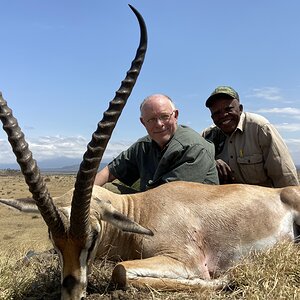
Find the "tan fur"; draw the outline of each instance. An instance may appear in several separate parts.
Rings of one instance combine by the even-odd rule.
[[[91,214],[102,227],[99,244],[96,256],[122,261],[116,267],[113,273],[113,280],[121,286],[132,284],[136,286],[147,285],[160,289],[197,288],[201,286],[219,287],[222,281],[210,281],[220,275],[242,256],[253,250],[260,250],[269,248],[279,241],[287,239],[291,240],[295,238],[294,224],[300,225],[300,187],[290,187],[278,189],[247,185],[229,185],[215,186],[184,182],[172,182],[142,193],[126,195],[118,195],[98,186],[94,186],[91,207]],[[101,220],[103,202],[109,200],[116,210],[142,226],[151,230],[154,236],[125,233],[110,224]],[[72,191],[55,200],[55,203],[66,204],[71,199]]]

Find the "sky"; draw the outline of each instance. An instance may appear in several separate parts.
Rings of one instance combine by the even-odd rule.
[[[133,91],[114,131],[103,159],[109,161],[146,133],[139,119],[139,105],[146,96],[156,93],[168,94],[179,108],[179,123],[187,125],[200,132],[212,124],[209,110],[204,106],[205,101],[217,85],[230,85],[238,92],[245,111],[261,114],[274,124],[284,139],[296,165],[300,165],[300,23],[300,0],[281,1],[261,0],[242,1],[238,0],[187,0],[183,1],[167,0],[130,1],[116,0],[43,0],[0,0],[1,17],[0,22],[1,47],[0,54],[0,90],[19,123],[36,160],[40,162],[61,157],[74,158],[80,160],[92,135],[130,66],[139,42],[139,29],[137,21],[127,4],[133,5],[143,15],[148,31],[148,49],[142,70]],[[2,130],[0,134],[0,164],[16,162],[7,140],[6,133]]]

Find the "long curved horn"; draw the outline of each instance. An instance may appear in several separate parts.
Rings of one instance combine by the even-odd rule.
[[[25,139],[24,135],[20,128],[16,119],[13,115],[11,109],[7,106],[7,102],[3,98],[0,92],[0,118],[3,124],[3,128],[7,134],[9,142],[20,166],[22,172],[25,178],[25,180],[40,212],[44,219],[49,229],[54,236],[61,236],[65,231],[65,227],[59,214],[56,208],[40,173],[40,171],[35,160],[33,159],[32,154]]]
[[[79,238],[86,235],[89,229],[89,220],[90,204],[94,180],[102,157],[113,130],[130,94],[135,84],[143,63],[147,47],[147,32],[145,23],[139,12],[133,7],[129,5],[135,14],[138,20],[140,28],[140,43],[138,47],[136,55],[127,74],[115,96],[111,101],[107,110],[104,114],[102,119],[98,124],[97,130],[93,133],[91,141],[88,145],[78,172],[75,184],[75,190],[73,195],[72,204],[70,226],[70,234],[75,237]]]

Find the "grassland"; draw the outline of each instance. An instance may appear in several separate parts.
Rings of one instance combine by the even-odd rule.
[[[192,299],[296,299],[300,299],[300,249],[298,245],[281,244],[263,254],[254,254],[238,264],[226,274],[230,280],[230,285],[221,291],[215,291],[207,290],[203,291],[173,292],[164,292],[151,289],[139,290],[131,288],[126,291],[116,290],[110,283],[110,276],[113,264],[108,261],[96,261],[93,267],[92,273],[89,277],[88,295],[87,299]],[[0,206],[0,299],[60,299],[60,272],[57,257],[52,254],[45,254],[29,259],[32,253],[38,253],[52,248],[48,240],[47,229],[41,217],[31,213],[25,214],[7,207]],[[22,175],[17,172],[0,172],[0,198],[22,198],[31,197]],[[45,180],[52,196],[58,196],[72,188],[75,180],[75,175],[46,175]]]

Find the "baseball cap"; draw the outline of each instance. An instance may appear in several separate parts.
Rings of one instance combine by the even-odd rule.
[[[228,86],[218,86],[211,94],[209,98],[207,99],[205,105],[207,106],[205,107],[210,107],[211,105],[212,100],[218,95],[222,94],[227,95],[235,99],[239,100],[239,96],[238,94],[232,87]]]

